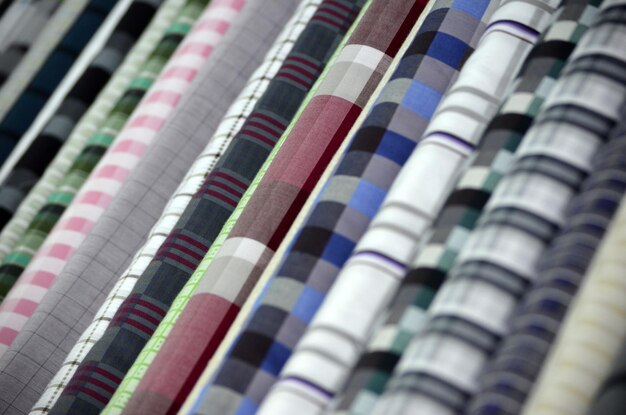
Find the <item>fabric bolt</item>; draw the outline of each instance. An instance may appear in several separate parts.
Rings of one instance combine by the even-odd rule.
[[[294,18],[299,18],[289,23],[266,56],[264,61],[251,77],[248,83],[222,120],[213,137],[190,169],[174,194],[170,199],[161,216],[151,231],[146,242],[135,255],[131,264],[116,283],[90,325],[85,331],[66,359],[63,365],[44,393],[47,402],[56,398],[86,354],[91,350],[91,345],[100,339],[121,304],[128,296],[137,281],[185,209],[192,197],[200,187],[207,173],[211,171],[224,149],[239,130],[259,99],[267,88],[270,81],[276,74],[310,14],[319,5],[320,0],[303,2]],[[111,400],[111,407],[124,406],[125,398],[118,404],[118,394],[126,395],[126,377]]]
[[[0,46],[0,85],[2,85],[27,52],[30,47],[38,38],[41,33],[41,28],[44,27],[48,20],[54,13],[59,6],[60,0],[41,0],[37,1],[28,0],[14,3],[0,21],[0,39],[2,39]],[[14,16],[10,13],[15,9],[19,16]],[[8,19],[14,19],[13,22]]]
[[[192,143],[179,147],[184,142],[176,125],[167,130],[172,138],[155,140],[163,125],[180,101],[199,71],[218,86],[210,97],[217,102],[204,102],[217,119],[236,91],[222,91],[223,85],[236,86],[229,77],[234,75],[231,65],[220,69],[219,76],[213,77],[208,73],[228,61],[224,59],[211,60],[213,52],[238,16],[243,4],[240,0],[215,0],[208,8],[177,50],[116,139],[55,227],[38,253],[3,303],[0,317],[3,326],[7,324],[23,326],[29,323],[16,339],[6,359],[0,359],[0,388],[11,389],[13,401],[6,404],[24,411],[29,410],[45,387],[80,334],[85,329],[113,284],[112,277],[123,271],[150,227],[149,209],[161,210],[171,191],[137,190],[137,179],[175,188],[200,148]],[[94,224],[105,221],[103,214],[124,183],[129,181],[132,187],[126,193],[146,202],[146,207],[136,213],[137,217],[130,217],[127,207],[122,208],[123,214],[115,220],[134,219],[120,232],[108,222],[94,229]],[[126,246],[113,243],[105,246],[99,228],[114,235]],[[243,62],[255,67],[254,53],[246,52]],[[130,174],[137,166],[142,173],[145,164],[152,169],[140,176]],[[41,351],[36,357],[28,353],[30,345]],[[146,227],[145,233],[135,233],[134,228]],[[184,119],[182,126],[190,124],[189,119]],[[221,57],[227,48],[219,48]],[[187,159],[177,160],[182,153]],[[190,114],[198,122],[204,121]],[[92,250],[94,242],[100,245]],[[33,318],[27,317],[37,310]]]
[[[322,301],[325,294],[379,206],[401,167],[406,161],[429,121],[442,96],[456,76],[458,70],[472,52],[494,8],[484,1],[477,4],[472,0],[440,0],[435,2],[412,42],[347,151],[291,247],[282,265],[270,283],[254,312],[220,368],[213,382],[206,385],[196,405],[208,413],[209,408],[225,406],[230,400],[241,400],[241,408],[250,401],[258,405],[278,374],[291,351]]]
[[[596,15],[600,1],[571,0],[558,10],[555,21],[531,51],[514,83],[515,87],[485,131],[478,152],[446,201],[428,236],[411,263],[389,308],[380,327],[375,330],[350,377],[336,405],[336,413],[369,414],[373,408],[373,404],[382,392],[410,339],[419,332],[427,310],[444,277],[454,263],[460,249],[464,244],[495,187],[509,167],[514,153],[560,74],[566,60],[583,33]]]
[[[205,275],[196,290],[137,389],[127,408],[129,413],[153,412],[154,408],[180,399],[181,404],[222,339],[248,294],[337,148],[344,139],[424,8],[424,3],[400,1],[391,2],[374,1],[365,14],[327,74],[321,82],[317,91],[282,144],[275,148],[269,166],[256,186],[246,206],[212,260],[208,254],[203,262],[211,262],[201,270]],[[163,382],[164,373],[169,373],[168,382]],[[346,85],[342,79],[352,79],[352,83]]]
[[[0,88],[0,119],[4,117],[7,112],[18,99],[53,51],[84,10],[89,0],[64,0],[47,24],[42,30],[37,42],[33,44],[9,77]]]
[[[19,206],[16,210],[0,204],[0,221],[7,219],[4,215],[11,218],[0,234],[0,262],[13,249],[31,222],[50,196],[67,174],[75,159],[83,149],[89,137],[94,135],[129,84],[138,74],[140,68],[158,42],[160,37],[182,5],[185,0],[166,0],[142,35],[112,78],[76,126],[40,179]]]
[[[379,211],[358,243],[318,311],[282,370],[279,379],[270,391],[260,409],[261,414],[290,413],[296,408],[310,414],[322,413],[341,389],[357,360],[380,313],[384,311],[398,287],[408,263],[421,242],[468,158],[478,143],[487,124],[496,112],[525,57],[541,32],[547,27],[558,1],[537,3],[513,0],[503,2],[493,15],[475,51],[469,58],[458,78],[439,105],[421,140],[394,182]]]
[[[116,305],[109,305],[103,314],[98,315],[92,324],[94,328],[85,341],[90,341],[93,336],[99,337],[123,300],[127,298],[136,281],[142,274],[177,222],[202,184],[207,174],[212,171],[221,155],[249,117],[256,104],[268,88],[268,84],[274,86],[268,93],[276,97],[277,83],[285,80],[285,71],[293,60],[296,53],[299,58],[305,56],[301,45],[305,38],[301,38],[301,34],[322,3],[322,11],[335,1],[303,1],[294,15],[285,27],[266,56],[263,63],[252,76],[247,86],[222,121],[216,133],[190,170],[161,216],[157,228],[152,231],[149,240],[135,257],[135,261],[131,266],[133,270],[127,271],[113,289],[103,307],[114,301]],[[121,412],[145,371],[141,369],[147,364],[151,355],[140,354],[122,382],[103,413],[117,413]],[[315,16],[316,24],[320,23],[327,11]],[[309,46],[317,42],[305,42]],[[282,70],[280,77],[274,77]],[[325,32],[319,30],[318,35]],[[104,326],[98,330],[98,325]]]
[[[150,150],[111,207],[90,236],[82,245],[77,255],[64,270],[64,277],[53,294],[71,291],[74,284],[82,284],[97,276],[97,282],[108,285],[89,295],[98,301],[85,318],[85,323],[89,322],[114,282],[131,260],[131,255],[143,241],[165,204],[193,160],[207,143],[225,112],[270,47],[283,25],[293,12],[299,2],[279,0],[271,3],[255,1],[248,3],[238,2],[243,9],[226,38],[217,46],[214,58],[203,69],[199,82],[183,100],[186,105],[171,122],[163,137]],[[63,406],[80,407],[80,411],[101,410],[110,398],[114,389],[94,406],[85,399],[91,392],[88,385],[86,395],[76,389],[70,381],[52,411],[64,411]],[[122,331],[112,338],[109,330],[92,349],[81,367],[90,359],[100,359],[99,354],[115,339],[122,339],[126,333],[134,341],[132,333]],[[134,358],[132,349],[122,346],[126,359],[115,364],[131,364]],[[120,383],[123,372],[116,372]],[[79,369],[73,377],[83,376]],[[128,331],[132,323],[123,328]],[[111,348],[120,347],[113,343]]]
[[[626,112],[622,112],[621,124],[614,133],[609,143],[601,149],[595,157],[590,176],[584,182],[581,191],[567,207],[565,223],[561,231],[538,261],[536,280],[518,307],[509,324],[510,329],[479,379],[479,389],[468,408],[468,412],[474,414],[519,414],[527,396],[528,396],[568,308],[581,282],[615,212],[618,208],[626,189],[626,124],[624,120]]]
[[[626,341],[623,341],[618,357],[611,363],[611,371],[598,390],[590,407],[586,414],[609,415],[620,415],[626,406],[626,386],[625,382],[626,376]]]
[[[41,176],[71,132],[123,61],[126,55],[149,23],[162,0],[135,0],[129,7],[104,46],[74,85],[44,129],[35,139],[0,188],[0,197],[5,196],[5,200],[27,192]],[[61,195],[53,193],[51,201],[62,201],[51,206],[44,206],[42,214],[34,217],[32,226],[28,228],[12,253],[5,257],[0,266],[0,300],[3,298],[28,264],[62,213],[63,209],[72,199],[64,191]],[[94,167],[98,160],[95,156],[105,151],[87,147],[85,156],[77,160],[76,170],[81,170],[78,178],[70,172],[60,186],[80,186],[80,179],[85,180],[90,168]],[[112,139],[109,136],[100,140]],[[4,344],[11,343],[0,340]],[[117,126],[119,130],[123,124]]]
[[[592,158],[621,116],[620,109],[626,100],[626,52],[623,48],[625,29],[623,22],[624,10],[614,1],[605,1],[596,21],[583,36],[516,154],[512,166],[496,188],[474,230],[459,253],[457,260],[434,300],[420,332],[409,344],[384,392],[373,410],[374,414],[406,414],[424,410],[431,414],[451,414],[463,411],[478,387],[477,379],[501,338],[506,334],[508,321],[517,303],[537,274],[538,259],[564,222],[565,209],[590,171]]]
[[[21,136],[27,129],[44,105],[48,98],[55,89],[89,40],[104,20],[117,1],[103,0],[90,0],[80,15],[30,82],[28,86],[5,114],[0,123],[0,163],[4,162]]]

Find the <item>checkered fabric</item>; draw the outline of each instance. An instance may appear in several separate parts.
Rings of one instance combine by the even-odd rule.
[[[472,52],[485,25],[495,7],[487,2],[437,0],[434,4],[404,56],[367,117],[315,206],[277,275],[270,283],[256,310],[217,375],[214,384],[207,384],[194,409],[207,412],[212,408],[256,407],[261,401],[323,299],[325,294],[382,201],[392,182],[424,131],[441,97],[456,76],[458,70]]]
[[[536,277],[532,287],[525,296],[510,320],[508,332],[479,379],[479,389],[468,408],[470,414],[519,414],[531,390],[567,311],[613,216],[619,205],[626,189],[626,112],[622,112],[622,126],[615,131],[609,143],[596,153],[590,175],[583,184],[581,192],[570,203],[566,211],[566,221],[561,231],[538,261]]]
[[[29,147],[0,188],[0,198],[4,197],[10,199],[20,195],[25,195],[41,176],[83,115],[120,65],[142,32],[147,27],[162,0],[135,0],[118,23],[104,46],[76,82],[46,126]],[[0,265],[0,300],[4,297],[26,267],[46,237],[106,149],[88,146],[78,158],[60,185],[60,191],[50,196],[50,204],[44,206],[28,228],[12,253],[6,256]],[[121,123],[112,126],[110,134],[96,138],[109,144],[122,126],[125,119],[120,119]],[[128,107],[127,116],[133,110],[132,102],[122,102],[122,107]],[[15,205],[14,201],[8,201],[2,205]],[[112,111],[119,113],[119,107]],[[11,343],[0,340],[4,344]]]
[[[288,413],[303,406],[311,413],[320,413],[329,406],[331,400],[342,388],[357,360],[373,327],[397,290],[409,262],[421,242],[468,158],[479,141],[486,126],[496,112],[531,47],[548,24],[558,2],[534,3],[510,1],[502,3],[492,17],[475,51],[468,60],[458,78],[440,104],[422,139],[395,181],[378,212],[346,263],[326,298],[282,370],[278,381],[269,393],[260,412],[270,414]]]
[[[626,405],[626,341],[623,341],[618,357],[611,363],[611,371],[598,390],[591,405],[587,413],[597,415],[621,415]]]
[[[17,142],[30,125],[46,102],[49,97],[61,81],[82,50],[116,3],[116,0],[90,0],[86,7],[31,81],[20,97],[6,113],[0,123],[0,163],[4,162]]]
[[[292,19],[286,26],[266,56],[263,62],[250,78],[248,83],[222,120],[211,140],[196,160],[163,211],[158,221],[151,231],[147,241],[138,251],[129,267],[115,284],[93,321],[73,348],[59,371],[49,385],[44,395],[48,396],[47,401],[54,401],[94,343],[100,339],[122,303],[128,296],[136,283],[189,203],[192,197],[200,187],[207,173],[211,171],[220,156],[243,124],[259,99],[267,89],[271,79],[275,76],[313,12],[319,6],[320,0],[303,2]],[[119,412],[124,406],[136,384],[132,376],[133,372],[132,367],[108,405],[111,409],[104,412]]]
[[[369,414],[377,398],[381,394],[397,363],[412,337],[419,332],[429,306],[443,279],[454,263],[460,249],[465,243],[493,189],[510,166],[513,155],[553,86],[572,50],[595,16],[600,1],[570,0],[557,13],[556,20],[529,54],[516,81],[514,89],[489,125],[483,137],[477,154],[442,208],[430,234],[427,244],[419,249],[401,283],[398,291],[381,326],[372,335],[350,378],[337,405],[337,412],[355,414]]]
[[[209,7],[166,66],[129,121],[47,239],[37,257],[31,263],[9,295],[0,314],[3,326],[7,326],[7,322],[27,324],[17,338],[6,359],[0,359],[0,385],[5,381],[20,391],[36,375],[38,389],[43,389],[59,366],[64,356],[91,320],[113,284],[112,278],[102,279],[109,269],[121,268],[108,274],[119,275],[128,265],[135,251],[129,248],[121,248],[123,255],[110,251],[103,257],[97,257],[101,252],[92,250],[88,257],[69,260],[74,253],[89,252],[88,235],[97,229],[96,222],[101,220],[113,198],[128,180],[133,178],[135,168],[139,165],[144,153],[151,154],[153,148],[166,151],[172,166],[181,171],[177,158],[176,142],[181,142],[179,128],[176,141],[166,140],[170,145],[164,149],[160,146],[161,128],[183,97],[199,70],[204,74],[204,66],[216,67],[211,59],[215,45],[218,50],[222,37],[236,19],[242,7],[241,0],[217,1]],[[209,107],[221,117],[238,92],[233,90],[231,99],[229,95]],[[136,235],[132,227],[116,232],[123,244],[129,236]],[[26,351],[31,343],[38,349],[48,351],[34,356]],[[16,370],[25,361],[35,365],[27,372]],[[162,175],[151,175],[151,179],[165,178],[168,170],[161,165]],[[72,272],[77,267],[92,267],[80,275]],[[225,80],[216,76],[213,82],[218,85]],[[171,192],[184,175],[183,169]],[[136,194],[140,200],[146,197],[143,193]],[[36,309],[30,320],[24,314],[32,313]],[[29,312],[25,304],[34,305]],[[150,203],[156,199],[150,192]],[[38,396],[29,403],[31,407]],[[214,94],[218,99],[224,95]]]
[[[2,85],[28,51],[32,44],[38,40],[41,30],[47,23],[59,6],[60,0],[42,0],[34,2],[29,0],[27,1],[19,1],[12,4],[0,21],[0,85]]]
[[[374,414],[406,414],[424,410],[430,414],[446,414],[463,411],[478,387],[477,379],[507,329],[507,322],[519,300],[536,276],[538,260],[565,220],[565,209],[590,171],[592,158],[620,117],[620,108],[626,100],[626,51],[623,46],[625,32],[623,7],[619,8],[620,16],[616,16],[615,1],[605,1],[599,19],[582,37],[562,75],[546,99],[545,103],[517,152],[512,166],[493,193],[476,227],[459,253],[457,261],[435,298],[420,332],[410,343],[384,393],[373,410]]]
[[[178,398],[181,405],[222,339],[254,284],[333,155],[363,108],[422,11],[424,4],[405,1],[374,1],[365,14],[298,120],[274,158],[255,189],[246,207],[213,260],[208,254],[201,267],[205,275],[140,384],[128,407],[128,413],[144,412],[155,406]],[[169,373],[168,382],[163,382],[163,373]],[[347,78],[352,79],[350,83],[339,82]]]

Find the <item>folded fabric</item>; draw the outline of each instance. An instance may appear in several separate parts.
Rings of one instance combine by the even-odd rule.
[[[61,41],[50,55],[35,77],[30,81],[29,85],[4,115],[0,123],[0,164],[4,162],[22,135],[28,128],[55,89],[89,40],[104,20],[117,1],[105,0],[90,0],[85,8]]]
[[[537,261],[565,221],[565,209],[590,171],[592,158],[607,137],[621,115],[620,109],[626,100],[626,72],[624,68],[626,52],[623,48],[624,27],[608,6],[614,1],[605,1],[597,20],[584,35],[517,152],[512,166],[496,188],[474,230],[459,253],[457,261],[439,291],[419,332],[409,344],[383,394],[373,410],[374,414],[406,414],[425,411],[431,414],[446,414],[465,410],[469,400],[478,388],[478,378],[486,362],[508,330],[507,322],[520,298],[537,275]],[[542,411],[529,411],[536,415]]]
[[[162,0],[136,0],[131,3],[101,50],[81,75],[46,125],[33,141],[12,170],[5,182],[0,185],[0,198],[14,198],[24,196],[40,177],[84,114],[113,74],[122,63],[126,55],[149,23]],[[62,202],[42,207],[42,214],[35,217],[23,237],[12,252],[6,256],[0,265],[0,300],[4,297],[26,267],[43,242],[45,238],[63,212],[63,208],[71,202],[72,197],[65,192],[61,195],[53,195],[51,201],[56,201],[59,196]],[[77,162],[76,170],[80,170],[82,174],[78,178],[70,171],[69,176],[60,184],[80,187],[81,182],[97,162],[98,149],[88,149],[89,153]],[[20,202],[8,201],[3,205],[16,205]]]
[[[611,364],[611,371],[609,375],[604,381],[596,393],[595,397],[587,413],[597,415],[621,415],[626,405],[626,341],[622,343],[621,349],[617,357]]]
[[[564,63],[596,14],[598,7],[585,0],[569,1],[556,12],[557,18],[529,54],[518,77],[514,82],[515,87],[485,131],[478,152],[446,201],[424,244],[418,251],[405,275],[380,327],[375,329],[336,405],[336,413],[369,414],[392,374],[397,362],[413,336],[419,333],[426,311],[468,237],[496,185],[509,169],[513,155],[560,74]]]
[[[136,253],[130,266],[121,276],[96,314],[93,321],[83,333],[66,358],[64,363],[48,386],[38,404],[49,408],[54,402],[94,343],[100,339],[123,301],[125,300],[165,239],[204,180],[206,173],[210,172],[228,144],[239,130],[259,99],[267,89],[269,83],[281,66],[305,22],[298,20],[287,25],[259,67],[251,76],[248,83],[223,118],[215,133],[203,151],[197,158],[166,206],[161,216],[151,231],[146,242]],[[319,4],[319,0],[303,2],[301,6],[302,12],[296,12],[295,18],[302,18],[303,13],[309,17],[312,12]],[[117,397],[126,389],[127,375],[110,402],[109,407],[115,407],[118,403]],[[126,399],[120,399],[124,404]]]

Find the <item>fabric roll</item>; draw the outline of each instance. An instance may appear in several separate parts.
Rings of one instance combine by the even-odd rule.
[[[558,1],[538,3],[512,0],[501,4],[492,17],[475,51],[469,58],[458,78],[441,102],[422,139],[395,181],[381,207],[341,271],[336,281],[282,370],[279,379],[270,391],[260,409],[261,414],[291,413],[295,408],[305,408],[306,414],[322,413],[341,389],[356,362],[372,328],[398,288],[408,263],[421,242],[468,158],[478,143],[487,124],[495,114],[519,68],[539,35],[548,25]]]
[[[32,44],[36,42],[41,33],[41,29],[46,25],[49,19],[55,12],[59,6],[60,0],[42,0],[36,1],[28,0],[24,0],[12,4],[11,8],[2,17],[0,21],[0,62],[0,85],[2,85],[28,51]]]
[[[0,196],[7,200],[6,205],[19,205],[12,198],[18,195],[25,195],[41,176],[71,132],[123,61],[126,55],[149,23],[162,0],[135,0],[129,7],[115,28],[104,46],[78,79],[44,129],[34,140],[0,188]],[[62,213],[64,207],[72,200],[65,192],[61,195],[53,194],[53,202],[55,197],[60,197],[62,201],[51,206],[44,206],[42,214],[36,216],[13,252],[6,256],[0,265],[0,300],[4,297],[26,267]],[[60,185],[80,186],[80,178],[84,180],[97,161],[95,149],[85,149],[91,152],[77,161],[76,170],[82,170],[78,178],[70,174]]]
[[[155,138],[200,69],[210,79],[210,68],[217,67],[220,60],[210,60],[210,66],[204,65],[241,10],[242,0],[225,0],[212,3],[177,50],[116,139],[65,213],[5,301],[0,312],[1,325],[23,326],[27,320],[31,320],[21,338],[17,337],[14,347],[5,360],[0,358],[0,384],[9,383],[16,396],[13,406],[30,408],[40,395],[32,396],[35,388],[41,393],[73,344],[89,323],[112,285],[112,278],[127,267],[131,257],[149,229],[148,209],[160,211],[170,193],[161,194],[155,191],[137,191],[137,187],[130,188],[130,194],[142,199],[148,197],[142,220],[135,218],[125,230],[116,234],[117,228],[103,225],[104,229],[129,245],[123,246],[112,244],[108,246],[109,251],[100,250],[101,246],[91,250],[94,241],[101,244],[100,233],[85,242],[86,237],[145,153],[148,161],[153,151],[158,155],[145,163],[158,164],[158,170],[144,173],[149,179],[174,188],[199,150],[197,145],[187,145],[180,148],[170,140],[182,143],[178,128],[165,143],[165,150]],[[204,104],[218,112],[229,103],[231,90],[223,92],[224,102]],[[43,352],[38,354],[34,367],[28,349],[32,345]],[[228,85],[228,76],[214,80],[220,87],[215,90],[221,92],[224,85]],[[166,174],[172,174],[171,170],[164,170],[162,166],[172,166],[178,176],[166,181]],[[188,159],[169,163],[182,150]],[[146,226],[144,235],[133,232],[136,226]],[[28,318],[45,296],[44,300],[33,319]],[[77,247],[81,247],[75,260],[68,262]],[[196,123],[204,121],[192,113],[191,117]],[[121,218],[128,218],[128,210],[125,206]],[[223,95],[215,93],[210,97],[219,100]],[[27,372],[22,369],[25,363],[31,366]],[[159,152],[166,153],[164,160],[158,157]],[[189,119],[184,119],[183,125],[191,124]],[[53,285],[58,276],[58,284]]]
[[[59,286],[71,290],[71,282],[88,280],[92,278],[106,281],[107,289],[97,293],[99,306],[114,282],[114,277],[120,275],[131,259],[130,254],[136,250],[144,239],[170,196],[193,160],[207,143],[228,107],[269,48],[286,21],[293,12],[299,2],[282,0],[272,3],[255,1],[241,5],[244,9],[226,38],[218,45],[216,54],[207,67],[203,68],[203,75],[191,94],[185,98],[186,105],[168,125],[172,127],[166,131],[164,137],[153,146],[116,200],[90,237],[82,246],[78,256],[63,271],[68,277]],[[108,348],[112,339],[123,340],[123,331],[133,340],[132,324],[124,325],[121,332],[116,325],[125,321],[115,316],[111,327],[91,350],[72,379],[79,379],[85,375],[84,369],[99,365],[107,367],[110,354],[104,353],[105,361],[100,363],[100,353]],[[115,388],[94,406],[85,398],[98,383],[96,378],[92,384],[87,383],[87,393],[83,394],[71,381],[51,411],[73,411],[75,407],[81,407],[80,411],[100,411],[113,394]],[[119,382],[139,351],[123,346],[125,359],[115,362],[117,369],[113,369]],[[88,318],[93,317],[97,307],[90,311]],[[99,369],[91,373],[98,378]],[[111,336],[110,331],[116,331],[118,336]],[[126,316],[124,309],[118,315]],[[68,404],[71,409],[62,409]],[[112,344],[110,349],[120,346]],[[103,273],[103,263],[107,270]]]
[[[518,77],[514,83],[515,87],[489,125],[481,140],[479,151],[446,201],[427,238],[428,242],[419,249],[401,283],[381,326],[374,331],[336,405],[336,413],[369,414],[373,408],[373,404],[381,394],[409,340],[418,333],[428,308],[443,279],[454,263],[459,251],[467,239],[488,199],[504,173],[509,169],[513,155],[560,74],[564,64],[576,44],[596,15],[600,1],[571,0],[558,10],[555,21],[529,54]]]
[[[12,72],[10,76],[0,88],[0,118],[3,118],[11,107],[17,100],[44,63],[75,22],[77,18],[81,15],[89,1],[87,0],[64,0],[47,24],[42,30],[37,42],[31,46],[29,50],[18,65]]]
[[[145,271],[150,262],[178,221],[208,174],[212,171],[221,155],[249,117],[260,99],[268,100],[262,97],[270,84],[272,88],[267,92],[276,96],[276,86],[280,79],[285,80],[285,74],[293,65],[294,53],[303,58],[300,36],[305,27],[314,15],[318,23],[329,11],[313,14],[320,6],[320,0],[302,2],[293,17],[287,24],[260,66],[252,76],[247,86],[222,121],[216,133],[190,170],[161,216],[157,228],[152,231],[148,242],[136,256],[134,262],[109,295],[103,307],[110,301],[116,303],[103,313],[97,316],[93,324],[94,332],[99,324],[102,328],[89,336],[95,335],[99,338],[121,303],[129,295],[137,280]],[[123,410],[145,371],[141,369],[152,362],[142,353],[138,356],[103,413],[118,413]],[[333,0],[322,3],[322,10],[332,4]],[[316,42],[306,42],[308,47]],[[279,72],[281,77],[274,78]]]
[[[616,359],[611,363],[611,372],[596,393],[596,395],[586,414],[609,415],[620,415],[626,406],[626,341],[623,342],[619,353]]]
[[[479,389],[468,408],[468,414],[519,414],[555,338],[563,318],[579,287],[594,255],[626,190],[626,125],[623,111],[621,125],[617,127],[609,143],[601,149],[595,157],[590,176],[584,182],[580,193],[571,202],[566,211],[566,221],[560,233],[538,261],[536,279],[511,319],[509,331],[479,379]]]
[[[259,99],[266,90],[270,81],[276,74],[313,10],[319,5],[320,0],[303,2],[292,20],[287,25],[266,56],[263,62],[251,77],[248,83],[222,120],[213,137],[203,151],[198,157],[169,201],[158,221],[152,229],[147,241],[135,255],[130,266],[116,283],[90,325],[69,354],[61,370],[54,378],[60,380],[54,388],[61,386],[61,379],[68,379],[95,341],[99,340],[122,302],[126,299],[137,281],[185,209],[192,197],[200,187],[207,173],[211,171],[224,150],[239,130]],[[115,412],[123,408],[127,400],[127,395],[132,393],[134,381],[129,383],[132,372],[132,367],[104,412]],[[54,379],[49,386],[51,389]]]
[[[458,70],[472,52],[495,6],[486,1],[477,4],[469,0],[453,1],[442,0],[435,2],[407,51],[347,151],[291,247],[282,266],[270,282],[256,309],[218,371],[214,381],[206,385],[195,407],[212,408],[237,397],[244,404],[251,399],[257,405],[261,402],[255,387],[261,380],[270,386],[320,304],[324,296],[378,208],[390,186],[424,131],[442,96],[455,78]]]
[[[0,123],[0,163],[4,162],[18,141],[42,108],[52,93],[59,84],[84,47],[102,23],[117,1],[101,0],[90,0],[85,8],[69,30],[30,82],[28,86],[5,114]]]
[[[0,262],[13,249],[26,230],[35,216],[44,205],[48,198],[67,174],[75,159],[83,149],[89,137],[96,133],[104,120],[127,87],[129,82],[137,75],[140,68],[173,18],[185,0],[166,0],[127,57],[122,65],[115,73],[113,77],[76,126],[42,176],[17,208],[0,205],[0,222],[5,222],[10,219],[0,233]]]
[[[193,20],[187,20],[181,24],[175,20],[180,14],[186,14],[195,9],[189,6],[183,11],[183,6],[189,0],[166,0],[160,8],[148,27],[113,78],[77,127],[70,138],[73,142],[69,140],[41,180],[46,180],[48,176],[62,176],[61,170],[70,168],[68,158],[74,153],[74,158],[79,155],[79,149],[75,148],[81,141],[84,147],[88,137],[97,133],[96,126],[101,125],[105,120],[105,116],[114,109],[114,104],[126,93],[129,86],[134,86],[135,93],[140,90],[138,83],[142,79],[150,83],[152,79],[158,75],[146,65],[146,60],[151,60],[158,54],[154,49],[160,49],[164,52],[169,49],[162,38],[166,37],[172,40],[177,38],[176,31],[189,31]],[[66,359],[60,370],[50,382],[31,411],[32,414],[46,414],[71,376],[64,371],[75,367]],[[40,194],[44,194],[45,188],[41,190],[34,188]],[[177,29],[169,26],[176,23]],[[76,350],[77,346],[73,347],[72,351]],[[154,64],[159,68],[159,63]]]
[[[424,3],[402,1],[373,2],[321,83],[316,93],[284,141],[275,147],[266,171],[262,169],[263,178],[258,181],[248,201],[245,195],[242,201],[246,206],[216,254],[208,254],[203,263],[211,262],[205,267],[201,267],[205,275],[137,389],[129,404],[127,413],[150,412],[179,398],[181,404],[222,339],[254,284],[337,148],[342,142],[382,77],[424,8]],[[163,382],[163,373],[169,373],[168,382]],[[342,79],[354,80],[348,86]],[[174,405],[170,410],[179,409]]]
[[[626,100],[626,52],[623,48],[625,30],[623,2],[605,1],[597,20],[582,37],[563,73],[548,96],[541,111],[518,149],[512,165],[495,190],[474,230],[459,253],[458,258],[432,304],[419,333],[409,344],[383,394],[373,410],[374,414],[407,414],[425,410],[431,414],[448,414],[463,411],[478,387],[477,380],[491,354],[507,331],[507,323],[517,303],[537,274],[537,261],[565,221],[565,209],[590,171],[592,158],[607,137],[621,115],[620,110]]]

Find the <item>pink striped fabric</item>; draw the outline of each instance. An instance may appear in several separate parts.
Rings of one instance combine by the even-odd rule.
[[[115,141],[63,215],[31,262],[0,306],[0,356],[5,352],[33,312],[72,255],[94,226],[159,132],[202,66],[207,60],[216,45],[226,32],[244,5],[245,0],[213,0],[173,56]]]

